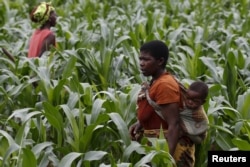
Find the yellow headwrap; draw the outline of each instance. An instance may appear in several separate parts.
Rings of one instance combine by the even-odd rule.
[[[34,11],[32,11],[30,16],[32,21],[36,23],[38,23],[42,25],[47,21],[48,21],[50,14],[51,11],[55,11],[54,7],[50,4],[52,3],[41,2],[43,3],[39,3],[41,4],[32,10]]]

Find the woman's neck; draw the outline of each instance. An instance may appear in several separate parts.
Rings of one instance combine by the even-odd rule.
[[[48,24],[43,24],[40,28],[40,30],[45,29],[50,29],[52,27]]]
[[[156,73],[156,74],[152,76],[152,78],[150,82],[150,85],[152,85],[155,80],[156,80],[166,72],[166,70],[164,69],[160,70]]]

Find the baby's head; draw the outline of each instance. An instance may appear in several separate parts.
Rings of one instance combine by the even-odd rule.
[[[205,103],[207,95],[208,95],[208,87],[204,82],[198,81],[196,81],[192,83],[187,91],[186,96],[185,103],[187,108],[193,109],[197,109],[200,106]]]

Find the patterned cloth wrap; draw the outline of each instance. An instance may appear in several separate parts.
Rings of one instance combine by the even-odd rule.
[[[202,106],[201,107],[194,111],[186,108],[182,109],[180,109],[180,117],[181,121],[180,125],[184,133],[184,135],[186,135],[196,144],[200,144],[205,138],[207,134],[208,124],[208,119],[206,114]],[[165,119],[164,118],[161,113],[161,107],[152,100],[151,99],[149,96],[149,94],[148,90],[149,86],[147,83],[143,83],[142,86],[142,91],[146,92],[145,93],[146,98],[149,104],[154,108],[156,113],[163,119]],[[183,87],[181,87],[182,92],[182,96],[184,96],[185,92],[183,89]]]
[[[184,132],[194,143],[199,144],[206,138],[208,126],[208,119],[204,110],[202,106],[195,110],[185,109],[181,112],[180,113],[181,123],[181,127]]]
[[[35,8],[33,10],[30,15],[32,21],[41,25],[42,25],[47,21],[48,21],[51,11],[55,11],[54,7],[50,4],[52,3],[42,2],[41,1],[40,5],[39,5]]]

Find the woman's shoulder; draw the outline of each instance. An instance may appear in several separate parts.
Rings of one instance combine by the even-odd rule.
[[[164,73],[155,83],[155,87],[160,87],[167,88],[171,87],[169,88],[178,89],[179,91],[179,86],[177,82],[174,77],[170,74],[168,73]]]
[[[51,34],[52,36],[54,34],[52,30],[48,29],[36,29],[34,32],[35,35],[45,35],[46,36]]]
[[[50,29],[46,29],[48,28],[40,30],[44,33],[53,34],[55,33]]]
[[[174,78],[170,75],[169,74],[165,74],[159,78],[152,86],[150,89],[150,96],[151,96],[153,100],[157,102],[157,104],[164,104],[171,103],[180,102],[180,89],[178,84]]]

